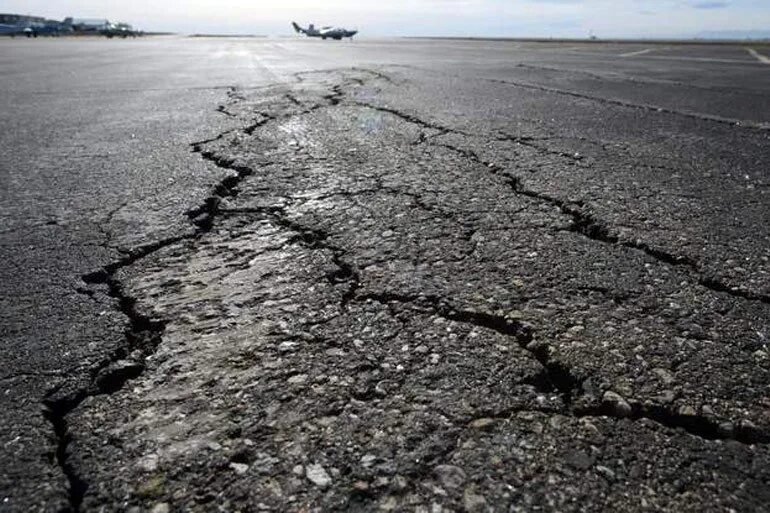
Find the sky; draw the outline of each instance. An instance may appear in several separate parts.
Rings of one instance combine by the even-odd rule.
[[[290,21],[295,20],[301,24],[336,25],[359,29],[367,36],[482,36],[505,37],[586,37],[592,34],[602,38],[720,37],[770,37],[770,0],[320,0],[179,0],[172,2],[157,0],[0,0],[0,12],[38,15],[60,20],[67,16],[107,18],[111,21],[124,21],[144,30],[186,33],[218,33],[280,35],[291,33]]]

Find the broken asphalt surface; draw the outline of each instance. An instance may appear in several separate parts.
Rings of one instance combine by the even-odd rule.
[[[639,154],[666,141],[643,141],[633,151],[606,149],[586,135],[575,142],[552,127],[519,125],[517,132],[468,133],[440,118],[389,106],[387,92],[402,88],[409,74],[360,71],[300,74],[296,87],[234,96],[225,108],[248,125],[191,147],[202,157],[231,172],[199,208],[188,213],[195,234],[158,243],[84,278],[95,294],[110,294],[132,323],[125,345],[77,397],[49,398],[52,420],[65,438],[59,456],[73,486],[73,508],[91,510],[110,503],[128,509],[166,503],[185,510],[334,509],[528,509],[538,505],[560,510],[585,508],[686,510],[759,508],[768,501],[770,422],[768,408],[766,235],[746,229],[747,240],[703,238],[709,211],[734,208],[737,219],[760,220],[764,189],[746,189],[741,177],[707,180],[679,168],[677,177],[657,166],[635,167]],[[699,192],[718,183],[721,197],[737,199],[713,208]],[[686,217],[680,226],[654,222],[665,209]],[[742,135],[761,152],[764,134],[747,129]],[[721,269],[727,255],[741,263]],[[708,123],[708,131],[736,129]],[[670,125],[694,123],[671,116]],[[639,187],[627,187],[630,172]]]
[[[298,73],[291,82],[249,90],[230,89],[218,110],[236,125],[188,147],[192,155],[225,173],[199,204],[185,212],[187,230],[128,248],[111,263],[83,274],[80,295],[105,301],[125,334],[109,355],[80,378],[49,390],[42,402],[55,439],[55,458],[70,491],[59,506],[68,511],[528,511],[533,510],[762,511],[770,501],[770,366],[767,339],[770,329],[770,296],[767,192],[768,130],[759,123],[738,126],[726,119],[584,97],[498,80],[481,81],[486,101],[477,103],[473,83],[438,101],[430,96],[455,79],[449,74],[395,66]]]

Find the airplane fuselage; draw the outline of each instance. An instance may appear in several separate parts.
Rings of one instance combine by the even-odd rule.
[[[292,24],[296,32],[301,33],[309,37],[314,37],[316,38],[340,40],[344,38],[351,38],[356,35],[358,31],[354,30],[349,30],[339,27],[332,27],[328,26],[318,29],[311,23],[308,28],[304,28],[293,22]]]

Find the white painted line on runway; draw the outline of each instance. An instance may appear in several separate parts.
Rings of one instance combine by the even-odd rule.
[[[643,55],[649,53],[653,51],[653,49],[646,49],[644,50],[638,51],[621,54],[620,53],[620,57],[630,57],[639,55]]]
[[[752,48],[746,48],[747,51],[754,57],[761,62],[765,64],[770,64],[770,58],[763,55],[759,53],[755,50]]]

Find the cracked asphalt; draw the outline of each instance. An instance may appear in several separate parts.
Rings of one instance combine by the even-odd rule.
[[[421,511],[766,511],[770,498],[770,210],[768,206],[770,143],[770,70],[741,46],[671,45],[630,57],[644,45],[403,40],[342,42],[160,38],[134,41],[2,41],[2,201],[3,358],[0,427],[0,511]]]

